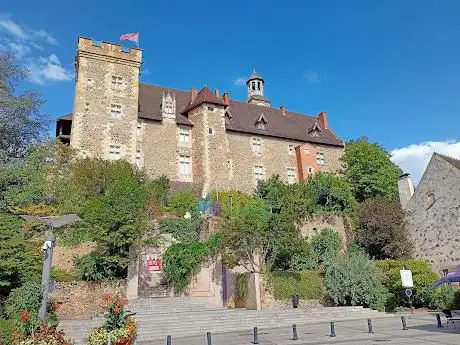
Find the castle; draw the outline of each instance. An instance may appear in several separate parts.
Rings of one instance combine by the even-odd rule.
[[[125,159],[146,172],[151,177],[166,175],[171,181],[195,185],[204,197],[213,189],[225,190],[234,189],[252,193],[258,181],[278,174],[287,183],[302,182],[316,171],[337,171],[341,166],[340,158],[343,154],[344,142],[330,129],[326,112],[321,112],[315,117],[289,111],[286,107],[273,108],[264,96],[264,79],[254,71],[247,80],[248,101],[244,102],[232,100],[227,92],[220,95],[218,90],[212,92],[205,86],[199,92],[194,88],[188,91],[140,83],[139,77],[143,51],[134,47],[125,52],[120,45],[104,42],[97,44],[91,39],[79,37],[76,57],[75,94],[73,112],[57,120],[56,134],[62,141],[79,150],[81,154],[110,160]]]

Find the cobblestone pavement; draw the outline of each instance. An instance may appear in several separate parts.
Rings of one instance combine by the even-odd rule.
[[[437,328],[435,315],[408,315],[407,320],[408,330],[403,330],[401,320],[399,316],[373,320],[373,334],[368,334],[368,325],[366,320],[337,322],[335,325],[336,337],[330,337],[330,325],[325,323],[302,325],[297,325],[298,335],[299,340],[292,340],[293,334],[291,328],[275,328],[265,329],[259,325],[258,334],[259,345],[308,345],[331,344],[338,345],[342,344],[353,345],[375,345],[381,343],[387,345],[407,345],[411,344],[424,345],[431,344],[460,345],[460,325],[457,325],[457,330],[450,327]],[[212,345],[250,345],[253,341],[253,332],[248,330],[247,332],[236,332],[220,334],[212,334]],[[176,339],[172,337],[172,345],[207,345],[206,335],[202,336]],[[166,339],[157,341],[140,343],[139,345],[166,345]]]

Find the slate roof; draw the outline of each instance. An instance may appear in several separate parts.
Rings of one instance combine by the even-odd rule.
[[[452,157],[437,153],[435,153],[451,164],[458,169],[460,169],[460,159],[457,159]]]
[[[268,136],[276,137],[304,142],[309,142],[344,147],[344,142],[336,136],[332,130],[323,128],[322,127],[316,116],[306,115],[286,110],[283,116],[281,109],[252,104],[245,102],[230,100],[227,109],[232,115],[226,118],[226,129],[232,131]],[[225,106],[224,102],[222,97],[217,97],[205,86],[197,95],[193,103],[190,104],[191,97],[190,92],[171,88],[167,88],[154,85],[140,84],[139,95],[139,118],[157,121],[162,121],[161,108],[162,96],[163,92],[169,91],[174,93],[176,101],[176,123],[186,125],[193,125],[193,122],[186,117],[186,112],[203,103],[207,103]],[[261,115],[265,118],[267,122],[263,129],[256,128],[256,124]],[[320,130],[315,132],[315,136],[313,136],[310,130],[316,125]]]

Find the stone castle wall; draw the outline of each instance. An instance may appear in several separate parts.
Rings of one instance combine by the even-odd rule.
[[[408,215],[408,225],[410,233],[415,243],[416,258],[432,262],[434,271],[440,271],[444,269],[451,269],[460,264],[460,178],[459,170],[439,156],[434,155],[424,174],[422,181],[416,189],[406,208]]]
[[[121,46],[104,42],[97,46],[91,39],[79,38],[76,65],[77,70],[76,77],[74,105],[71,135],[71,146],[79,149],[82,154],[103,158],[109,158],[109,149],[110,145],[120,146],[120,156],[133,163],[136,152],[136,132],[138,112],[139,70],[142,60],[141,51],[137,49],[132,49],[128,52],[122,51]],[[112,118],[111,113],[112,104],[121,106],[121,118]],[[112,86],[112,76],[120,77],[120,84],[116,87]]]

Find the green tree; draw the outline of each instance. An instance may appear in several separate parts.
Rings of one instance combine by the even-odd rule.
[[[313,205],[314,211],[327,212],[345,212],[345,213],[353,211],[355,203],[351,186],[339,176],[330,173],[318,172],[312,178],[307,181],[306,186]]]
[[[347,254],[342,254],[329,258],[325,265],[325,282],[327,294],[333,303],[337,305],[361,305],[365,307],[371,307],[379,310],[383,310],[388,294],[381,282],[381,275],[374,262],[368,258],[366,254],[361,251],[354,251]]]
[[[0,296],[7,296],[10,290],[19,286],[26,281],[34,281],[39,279],[41,270],[42,257],[38,245],[28,240],[22,230],[23,221],[18,217],[14,215],[4,213],[0,213]]]
[[[161,221],[159,228],[160,233],[168,233],[172,234],[175,239],[181,242],[196,242],[199,240],[200,230],[201,223],[199,218],[197,219],[170,218],[169,218],[166,218]]]
[[[343,158],[345,179],[352,185],[356,201],[361,202],[370,198],[382,198],[390,200],[398,200],[398,196],[397,181],[402,172],[400,168],[390,161],[389,154],[379,145],[375,143],[369,143],[367,138],[361,138],[348,142],[345,147],[345,154]]]
[[[369,199],[362,203],[359,208],[357,218],[357,225],[358,243],[366,249],[371,256],[377,259],[384,259],[389,258],[393,259],[404,258],[410,258],[413,250],[413,244],[410,238],[405,219],[405,213],[402,209],[399,201],[391,201],[380,199]]]
[[[38,92],[30,91],[17,92],[18,85],[26,78],[28,73],[26,69],[15,64],[13,55],[8,53],[0,53],[0,161],[0,165],[14,163],[19,159],[23,158],[30,144],[36,143],[46,136],[46,123],[44,115],[40,113],[39,109],[43,102]]]
[[[331,229],[323,229],[320,233],[316,234],[312,239],[311,244],[313,250],[317,256],[319,262],[325,262],[330,256],[335,257],[339,253],[341,246],[341,242],[339,234],[335,231]]]
[[[195,216],[199,213],[199,205],[196,196],[190,191],[180,192],[172,195],[169,201],[169,207],[172,212],[178,217],[182,217],[188,212]]]

